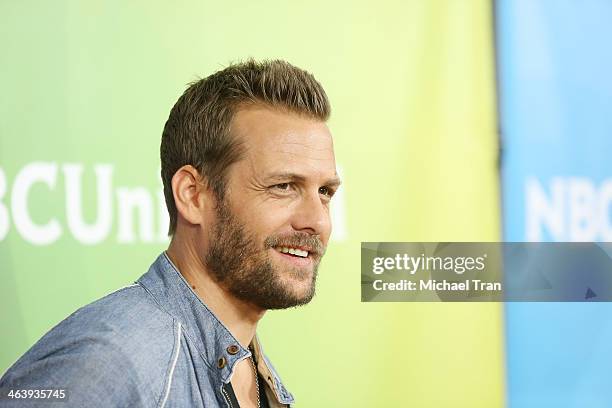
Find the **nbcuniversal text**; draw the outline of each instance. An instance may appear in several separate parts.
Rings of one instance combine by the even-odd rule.
[[[0,243],[6,239],[20,239],[31,245],[42,246],[52,245],[68,236],[80,245],[100,245],[112,240],[118,244],[152,244],[167,243],[169,219],[159,175],[143,177],[143,185],[129,185],[125,167],[119,172],[114,163],[101,163],[87,164],[80,162],[61,163],[54,161],[34,161],[13,170],[12,174],[0,165]],[[345,240],[347,236],[343,189],[337,192],[337,200],[331,211],[334,228],[331,240],[338,241]]]

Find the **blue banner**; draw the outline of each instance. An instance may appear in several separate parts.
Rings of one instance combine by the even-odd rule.
[[[502,180],[504,235],[505,241],[612,241],[612,218],[610,213],[612,201],[612,52],[612,3],[603,1],[516,0],[496,3],[496,24],[502,157]],[[612,407],[612,387],[609,373],[612,366],[612,304],[564,303],[509,303],[506,309],[508,392],[509,407]]]

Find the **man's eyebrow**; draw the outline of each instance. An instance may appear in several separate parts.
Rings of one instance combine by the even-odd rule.
[[[278,181],[282,181],[289,180],[299,182],[304,182],[307,178],[304,176],[296,173],[286,172],[282,172],[278,173],[274,173],[267,176],[266,179],[271,182]],[[340,179],[337,175],[325,181],[323,185],[331,187],[338,187],[342,184]]]
[[[342,184],[342,182],[338,175],[335,176],[327,181],[324,185],[327,186],[337,188]]]

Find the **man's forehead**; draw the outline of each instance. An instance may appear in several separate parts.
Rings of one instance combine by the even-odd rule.
[[[331,145],[331,135],[325,122],[281,108],[270,107],[263,105],[249,105],[238,110],[235,114],[232,121],[232,134],[243,142],[249,143],[254,145],[268,142],[272,143],[276,142],[280,139],[297,139],[293,142],[303,139],[305,135],[313,138],[320,137],[328,138]],[[311,138],[306,138],[306,141]]]
[[[233,122],[233,129],[234,135],[243,146],[245,159],[255,166],[265,166],[275,173],[294,171],[311,172],[312,170],[323,171],[329,175],[330,171],[335,174],[335,160],[331,135],[325,123],[291,113],[268,108],[253,107],[239,111],[236,115]]]

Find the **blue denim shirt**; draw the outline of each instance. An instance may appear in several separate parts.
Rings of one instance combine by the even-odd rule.
[[[44,401],[46,407],[231,407],[221,388],[230,381],[235,364],[251,355],[196,295],[164,252],[157,259],[146,273],[134,284],[118,290],[97,301],[79,309],[48,332],[5,373],[0,380],[1,397],[0,406],[15,407],[36,406],[42,402],[34,399],[11,399],[6,396],[9,390],[64,389],[66,400],[60,402]],[[271,407],[286,407],[294,402],[293,396],[286,390],[255,337],[252,343],[259,373],[266,383],[266,393]]]

